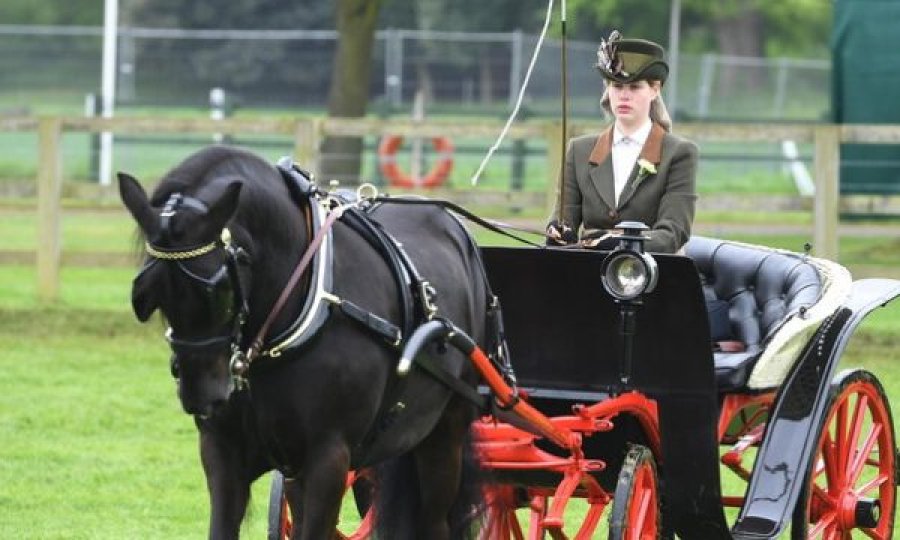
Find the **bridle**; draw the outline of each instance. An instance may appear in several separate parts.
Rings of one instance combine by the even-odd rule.
[[[134,280],[139,280],[147,271],[160,261],[170,263],[192,282],[198,285],[205,295],[209,307],[219,311],[214,316],[229,317],[221,325],[231,329],[228,333],[201,338],[179,338],[170,325],[166,330],[165,337],[174,354],[172,369],[173,376],[178,377],[178,368],[176,358],[180,355],[196,355],[230,349],[233,364],[243,336],[243,329],[248,313],[248,303],[238,266],[249,259],[246,251],[233,243],[229,228],[223,228],[218,239],[205,244],[178,249],[174,249],[145,242],[145,251],[150,258]],[[180,207],[185,206],[205,213],[207,205],[194,197],[186,197],[179,193],[172,193],[160,213],[161,238],[169,238],[171,219]],[[225,259],[222,265],[207,279],[190,270],[183,262],[211,255],[218,250],[224,251]]]
[[[263,350],[266,337],[275,319],[286,305],[289,297],[325,239],[333,223],[341,216],[346,205],[338,200],[323,195],[316,189],[311,189],[306,195],[309,202],[307,218],[308,232],[312,232],[312,213],[316,211],[317,197],[323,198],[321,203],[329,208],[327,217],[312,237],[298,264],[256,335],[245,352],[241,348],[243,337],[243,329],[248,313],[248,301],[241,283],[239,264],[247,259],[246,251],[232,242],[230,231],[226,227],[222,231],[220,238],[209,243],[178,250],[162,247],[145,242],[145,250],[151,259],[135,279],[139,279],[143,272],[158,261],[174,262],[181,272],[195,282],[200,282],[212,296],[216,287],[226,283],[232,288],[232,311],[230,323],[231,333],[200,339],[186,339],[175,336],[171,326],[166,330],[166,338],[176,357],[180,354],[198,354],[218,351],[227,347],[230,351],[229,369],[233,380],[233,388],[239,389],[245,386],[250,365],[260,354],[267,354]],[[186,260],[205,256],[221,248],[227,254],[224,265],[209,279],[202,278],[191,272],[181,263]],[[206,206],[201,200],[173,193],[160,214],[163,238],[168,236],[169,221],[179,206],[186,205],[205,212]],[[177,378],[178,366],[172,365],[172,373]],[[362,185],[357,192],[359,198],[364,190]]]

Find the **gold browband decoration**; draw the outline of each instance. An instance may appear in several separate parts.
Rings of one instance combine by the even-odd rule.
[[[183,260],[197,257],[209,253],[217,247],[218,241],[214,241],[207,244],[191,250],[185,251],[161,251],[153,247],[149,242],[145,242],[145,250],[149,255],[158,259],[169,260]],[[230,232],[226,227],[222,231],[220,240],[226,246],[230,244],[231,238]]]

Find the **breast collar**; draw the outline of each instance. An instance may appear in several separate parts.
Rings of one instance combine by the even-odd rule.
[[[310,283],[303,306],[298,316],[289,327],[271,340],[274,344],[263,350],[261,355],[276,358],[286,350],[298,348],[308,342],[318,331],[328,318],[330,301],[333,284],[333,234],[329,231],[319,249],[315,254],[310,268],[311,274]],[[322,227],[327,212],[321,203],[311,196],[308,200],[310,209],[310,225],[309,238],[313,237]]]
[[[298,167],[288,158],[283,158],[276,166],[286,183],[292,198],[299,206],[309,208],[309,227],[308,236],[311,240],[322,233],[323,239],[309,266],[310,278],[302,309],[293,322],[274,338],[266,340],[267,346],[260,351],[260,356],[275,358],[287,351],[295,350],[307,344],[324,325],[332,311],[336,309],[395,346],[399,346],[405,336],[409,335],[417,317],[430,317],[435,309],[431,303],[434,293],[429,283],[420,277],[414,265],[400,245],[368,215],[373,207],[367,204],[359,205],[361,193],[343,190],[327,193],[320,190],[312,180],[311,175]],[[334,294],[333,283],[334,239],[329,223],[338,211],[338,220],[363,238],[386,262],[398,286],[401,317],[399,326],[355,305],[352,300],[341,298]],[[423,304],[421,309],[416,309],[416,304]]]

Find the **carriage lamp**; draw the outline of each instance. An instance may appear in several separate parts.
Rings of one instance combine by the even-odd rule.
[[[601,278],[604,288],[615,300],[620,307],[620,333],[622,340],[622,351],[619,365],[620,379],[623,385],[627,385],[631,377],[632,367],[633,346],[636,323],[636,312],[643,294],[651,292],[655,289],[658,279],[658,269],[655,259],[649,254],[644,252],[643,246],[645,239],[643,232],[649,228],[641,222],[622,222],[616,226],[622,231],[618,245],[604,260],[601,266]]]
[[[658,268],[655,260],[650,254],[643,252],[643,243],[645,239],[641,232],[649,228],[640,222],[624,222],[616,226],[623,230],[619,244],[604,260],[601,267],[601,279],[605,290],[619,302],[639,301],[640,296],[645,293],[651,292],[655,289],[658,279]]]

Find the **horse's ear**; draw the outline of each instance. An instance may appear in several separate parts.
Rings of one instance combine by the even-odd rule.
[[[154,225],[155,221],[155,215],[148,199],[146,192],[137,180],[126,173],[120,172],[117,174],[120,196],[124,204],[145,234],[149,233]]]
[[[220,197],[210,204],[208,213],[212,227],[216,230],[223,228],[236,211],[241,190],[243,183],[239,180],[235,180],[228,184]]]

